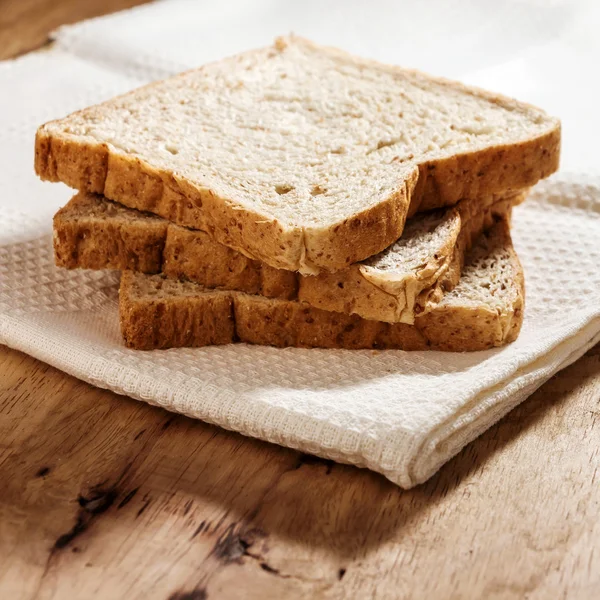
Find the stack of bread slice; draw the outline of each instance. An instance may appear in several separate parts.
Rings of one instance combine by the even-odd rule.
[[[36,171],[43,179],[63,182],[80,191],[54,218],[55,261],[60,267],[122,270],[119,308],[123,339],[131,348],[150,349],[242,342],[280,346],[466,351],[490,348],[515,340],[521,327],[524,304],[524,275],[512,245],[509,227],[512,207],[525,199],[529,188],[558,168],[561,123],[537,108],[453,82],[359,58],[292,36],[278,39],[273,46],[229,58],[134,91],[40,127],[36,140]]]

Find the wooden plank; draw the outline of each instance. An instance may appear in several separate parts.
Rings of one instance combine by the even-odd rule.
[[[49,42],[48,34],[58,26],[132,7],[147,2],[147,0],[0,0],[0,60],[14,57],[42,46]]]
[[[0,598],[129,598],[185,600],[212,598],[420,597],[437,598],[592,598],[600,596],[600,495],[599,490],[600,350],[600,346],[547,383],[536,394],[462,452],[425,485],[405,493],[374,473],[334,464],[236,435],[89,386],[23,354],[0,347]],[[64,23],[137,4],[142,0],[0,0],[0,59],[43,45],[50,30]]]
[[[406,493],[374,473],[317,459],[231,433],[86,385],[16,351],[2,349],[0,356],[0,596],[19,598],[266,598],[411,597],[592,598],[600,591],[600,354],[598,348],[543,386],[536,394],[472,444],[426,484]]]

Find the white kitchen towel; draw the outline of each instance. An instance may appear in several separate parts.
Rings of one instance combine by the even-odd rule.
[[[391,36],[393,15],[406,14],[417,24],[424,18],[414,7],[399,14],[397,4],[369,3],[371,19],[361,42],[351,36],[362,18],[362,2],[320,4],[318,25],[294,8],[299,4],[260,2],[222,2],[216,9],[211,3],[165,2],[60,30],[54,50],[0,65],[0,340],[91,383],[249,435],[340,461],[369,467],[405,488],[421,483],[464,446],[531,393],[557,371],[575,360],[600,339],[600,184],[590,158],[599,133],[590,131],[599,123],[591,105],[577,104],[577,111],[589,109],[589,116],[578,114],[544,74],[545,46],[555,58],[561,43],[567,56],[577,52],[592,3],[547,3],[551,8],[535,21],[531,17],[539,2],[520,0],[510,9],[524,15],[512,36],[513,46],[504,53],[494,30],[474,28],[472,36],[447,7],[466,3],[438,3],[447,20],[439,32],[464,30],[456,49],[439,54],[439,73],[467,79],[519,95],[519,81],[524,82],[521,97],[564,108],[558,115],[573,125],[565,158],[571,172],[538,185],[528,202],[514,210],[514,242],[526,271],[527,301],[523,330],[516,343],[497,350],[466,354],[282,349],[241,345],[147,352],[130,351],[121,345],[117,309],[117,275],[109,272],[67,271],[54,268],[51,244],[51,215],[71,194],[63,185],[37,182],[32,171],[33,134],[40,123],[198,62],[253,45],[267,43],[274,33],[293,28],[294,18],[302,23],[297,32],[321,41],[341,44],[352,37],[349,49],[396,62],[411,49]],[[411,56],[413,65],[436,71],[434,47],[421,44],[423,54]],[[573,83],[579,69],[560,62]],[[506,11],[501,19],[510,20],[517,15]],[[490,21],[473,9],[482,24]],[[575,167],[582,162],[586,169],[578,174]],[[347,25],[335,27],[342,15]],[[589,52],[580,60],[594,62]]]

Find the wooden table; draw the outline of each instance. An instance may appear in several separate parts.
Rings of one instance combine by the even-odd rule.
[[[237,435],[89,386],[18,352],[0,347],[0,598],[107,598],[193,600],[224,598],[600,598],[600,345],[543,386],[535,395],[469,446],[424,485],[406,493],[373,472],[335,464]],[[25,0],[0,4],[0,50],[8,57],[44,41],[47,27],[136,2]]]

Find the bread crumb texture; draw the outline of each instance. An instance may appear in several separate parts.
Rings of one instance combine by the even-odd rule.
[[[36,167],[41,177],[56,180],[149,210],[165,209],[163,196],[171,196],[170,219],[205,230],[212,226],[220,241],[270,265],[314,274],[322,269],[334,271],[379,252],[400,236],[408,210],[453,204],[462,197],[473,197],[527,186],[557,169],[560,123],[534,107],[445,80],[359,58],[294,37],[280,39],[273,47],[247,52],[150,85],[42,127],[38,133]]]

